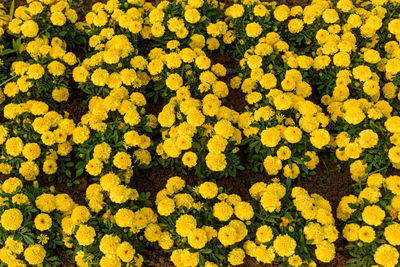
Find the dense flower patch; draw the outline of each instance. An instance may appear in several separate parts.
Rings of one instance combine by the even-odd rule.
[[[81,11],[73,0],[27,0],[26,4],[16,8],[0,6],[0,172],[2,179],[0,190],[0,262],[9,266],[56,266],[60,264],[59,251],[66,251],[77,266],[144,266],[148,260],[144,256],[148,248],[166,250],[175,266],[234,266],[242,264],[246,256],[260,263],[278,263],[291,266],[312,266],[332,262],[336,254],[335,242],[341,235],[347,240],[351,266],[396,266],[399,261],[400,237],[400,176],[393,174],[400,166],[400,0],[351,1],[315,0],[305,7],[280,5],[254,0],[245,0],[227,5],[215,0],[181,0],[154,2],[143,0],[111,0],[95,3],[89,10]],[[311,193],[296,184],[299,179],[313,179],[322,152],[341,163],[341,170],[348,168],[354,181],[354,194],[343,197],[336,212],[323,196]],[[171,177],[152,202],[149,194],[130,187],[139,172],[154,166],[172,168],[183,175]],[[265,181],[256,183],[249,188],[249,198],[229,193],[229,189],[216,186],[216,178],[236,176],[242,170],[264,173]],[[85,177],[88,183],[84,203],[77,204],[68,194],[57,193],[54,187],[46,188],[37,181],[63,182],[73,186],[76,177]],[[245,98],[244,110],[235,110],[227,99],[234,90],[240,90]],[[67,112],[70,100],[84,102],[85,110],[80,116]],[[200,180],[193,188],[185,182],[185,174],[193,172]],[[334,213],[345,225],[341,234],[336,226]],[[234,67],[225,64],[224,57],[238,62]]]

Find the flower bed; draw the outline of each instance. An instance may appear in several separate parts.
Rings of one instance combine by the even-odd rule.
[[[256,263],[289,266],[342,266],[346,260],[348,266],[395,266],[399,263],[400,235],[399,221],[400,147],[400,4],[399,0],[339,1],[315,0],[304,6],[291,6],[247,0],[227,4],[212,0],[190,0],[153,2],[142,0],[109,0],[83,9],[76,2],[64,0],[30,0],[17,7],[0,5],[0,262],[9,266],[43,265],[48,266],[67,265],[67,258],[78,266],[153,266],[159,252],[169,256],[160,265],[189,266],[246,266]]]

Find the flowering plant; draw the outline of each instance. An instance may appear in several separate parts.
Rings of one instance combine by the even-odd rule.
[[[306,263],[310,266],[316,266],[316,260],[326,263],[332,261],[335,256],[335,247],[334,243],[338,237],[338,232],[335,226],[335,222],[331,211],[331,207],[328,201],[318,194],[310,194],[304,189],[300,187],[294,187],[290,190],[286,190],[285,186],[277,182],[267,184],[260,182],[253,185],[249,191],[253,199],[250,202],[254,209],[256,216],[250,227],[250,233],[256,233],[244,245],[247,254],[262,263],[284,262],[292,266],[301,266]]]
[[[76,166],[76,176],[81,175],[85,170],[90,175],[95,177],[111,171],[123,175],[128,179],[132,176],[134,167],[140,166],[145,167],[150,165],[152,161],[152,157],[150,153],[152,142],[149,136],[156,125],[156,118],[151,115],[147,115],[145,110],[146,100],[144,96],[140,93],[134,92],[129,95],[128,90],[123,87],[110,90],[110,95],[105,98],[94,97],[89,101],[89,112],[82,116],[81,121],[73,131],[72,135],[72,139],[76,146],[76,150],[80,159]]]
[[[353,180],[357,180],[372,170],[378,171],[384,174],[390,166],[399,168],[400,157],[399,156],[398,124],[400,120],[398,116],[391,116],[394,112],[392,107],[386,100],[381,100],[375,103],[369,101],[364,98],[360,99],[348,99],[343,102],[337,102],[330,99],[326,98],[329,104],[327,109],[333,122],[330,127],[330,132],[335,133],[336,157],[341,161],[351,163],[350,168]]]
[[[141,91],[149,83],[150,79],[149,75],[143,71],[147,65],[146,59],[138,54],[138,50],[133,45],[126,35],[120,34],[116,34],[112,28],[107,28],[98,35],[93,35],[88,44],[96,50],[85,58],[80,66],[75,67],[72,73],[74,81],[78,83],[78,87],[87,94],[89,99],[94,96],[107,97],[112,89],[122,89],[126,90],[130,93]]]
[[[160,156],[159,161],[163,166],[170,165],[176,166],[181,170],[193,168],[197,176],[206,177],[213,175],[222,176],[236,176],[236,171],[243,168],[236,153],[238,149],[237,145],[241,143],[241,131],[234,126],[237,120],[238,113],[222,105],[218,97],[212,94],[208,94],[202,101],[189,97],[181,99],[173,97],[158,115],[158,120],[162,128],[161,129],[163,140],[157,147],[157,154]]]
[[[4,107],[4,115],[7,121],[0,124],[0,143],[1,145],[0,172],[7,175],[20,175],[29,181],[35,180],[40,173],[40,168],[50,181],[57,178],[60,183],[65,175],[71,178],[71,168],[74,165],[71,159],[70,154],[72,150],[70,139],[75,126],[74,122],[66,117],[64,117],[55,111],[49,111],[49,107],[45,102],[30,100],[28,102],[20,104],[9,104]]]
[[[285,177],[293,179],[297,178],[301,172],[303,176],[310,174],[310,170],[314,170],[319,162],[316,152],[326,146],[330,143],[330,134],[325,128],[329,122],[328,117],[323,114],[320,107],[303,98],[289,93],[285,93],[279,90],[271,90],[267,97],[257,103],[239,116],[238,123],[239,127],[243,130],[245,137],[242,144],[247,145],[246,153],[248,153],[248,162],[251,168],[255,171],[265,170],[270,175],[276,175],[282,170]],[[286,162],[285,166],[282,165]]]
[[[71,48],[81,48],[85,47],[85,40],[76,26],[78,15],[74,7],[70,5],[69,1],[27,1],[29,5],[22,5],[15,9],[14,16],[8,25],[8,31],[12,34],[19,38],[26,39],[30,41],[37,37],[50,36],[53,38],[57,37],[66,41]]]
[[[175,0],[173,1],[161,1],[155,8],[151,10],[148,16],[149,28],[149,32],[151,32],[152,47],[163,48],[168,48],[180,46],[184,48],[189,46],[193,49],[198,48],[211,51],[220,49],[222,52],[225,44],[233,41],[231,34],[228,30],[228,26],[224,21],[224,17],[222,11],[223,3],[213,0],[187,0],[183,1]]]
[[[245,253],[242,247],[244,241],[249,233],[247,225],[254,216],[253,209],[250,204],[241,200],[240,196],[226,193],[213,182],[205,182],[193,188],[186,184],[182,178],[176,176],[169,179],[164,189],[158,192],[156,201],[159,218],[159,223],[147,226],[144,233],[147,240],[151,242],[156,242],[163,249],[171,252],[171,261],[177,266],[222,266],[243,264]]]
[[[395,266],[399,260],[399,251],[400,240],[398,234],[400,230],[399,218],[400,206],[400,198],[399,194],[400,176],[393,175],[385,178],[378,173],[368,175],[368,179],[360,180],[355,188],[356,194],[343,197],[337,209],[337,217],[341,220],[346,222],[343,232],[343,236],[350,243],[345,247],[349,250],[352,257],[348,262],[348,266],[370,266],[377,264],[384,266]]]
[[[4,94],[9,98],[9,102],[18,103],[25,102],[32,98],[43,100],[51,106],[55,107],[57,103],[67,101],[69,97],[69,80],[71,73],[71,67],[77,63],[77,58],[73,52],[67,52],[67,45],[65,41],[57,37],[50,40],[45,36],[41,38],[38,37],[33,40],[20,44],[27,49],[19,53],[18,59],[13,62],[11,68],[11,73],[12,77],[4,85]]]
[[[227,96],[229,92],[228,85],[222,79],[226,76],[227,70],[221,63],[212,64],[211,60],[201,48],[182,48],[176,47],[166,51],[160,48],[154,48],[149,53],[149,62],[147,69],[152,76],[154,81],[154,95],[156,102],[160,97],[168,100],[175,96],[186,95],[190,95],[194,97],[203,97],[208,94],[212,93],[219,98],[223,98]]]
[[[63,236],[61,232],[61,212],[67,212],[66,208],[70,208],[69,204],[73,204],[72,198],[65,194],[55,194],[43,188],[35,187],[23,188],[23,183],[18,177],[11,177],[4,181],[1,186],[0,201],[0,220],[1,224],[0,229],[1,242],[3,245],[0,249],[0,261],[11,266],[39,265],[56,266],[60,264],[57,254],[58,250],[63,247]]]
[[[74,208],[71,213],[63,217],[62,222],[62,232],[67,236],[68,242],[66,246],[74,249],[74,260],[78,267],[97,265],[103,267],[120,265],[127,266],[142,266],[144,259],[140,253],[144,252],[144,244],[141,231],[148,226],[157,222],[157,216],[149,206],[151,204],[147,199],[149,195],[145,194],[139,195],[137,191],[126,186],[116,174],[109,173],[101,177],[100,182],[89,185],[86,191],[86,199],[88,202],[88,207],[81,205]]]

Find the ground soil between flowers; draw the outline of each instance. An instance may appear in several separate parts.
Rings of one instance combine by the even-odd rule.
[[[317,167],[315,176],[307,178],[302,178],[298,180],[296,185],[303,187],[311,193],[317,193],[321,195],[331,203],[334,215],[336,215],[336,209],[341,198],[344,196],[352,193],[352,186],[353,182],[350,176],[349,170],[341,171],[337,168],[338,163],[331,159],[328,154],[322,154],[320,163]],[[165,185],[167,180],[172,176],[178,175],[185,179],[188,184],[193,186],[199,184],[199,179],[194,174],[190,172],[186,175],[176,172],[171,168],[164,168],[157,166],[145,170],[141,170],[139,174],[132,179],[131,186],[141,192],[151,192],[151,199],[154,199],[158,191],[162,189]],[[237,176],[219,179],[217,181],[218,185],[230,190],[230,192],[240,195],[244,200],[249,198],[248,190],[253,183],[260,181],[269,182],[271,178],[265,174],[261,173],[256,173],[247,170],[238,172]],[[71,88],[71,95],[68,103],[61,105],[58,111],[62,114],[65,110],[77,122],[82,115],[87,111],[87,106],[83,101],[84,95],[76,88]],[[67,193],[78,203],[83,204],[85,192],[88,182],[85,177],[80,177],[80,185],[68,186],[64,184],[50,183],[44,179],[39,179],[39,183],[43,186],[55,186],[57,192]],[[169,258],[169,254],[160,250],[148,250],[143,256],[147,261],[146,265],[150,267],[168,267],[173,265]],[[342,238],[335,242],[337,251],[335,259],[329,264],[318,263],[318,266],[344,267],[350,256],[345,247],[346,242]],[[224,100],[224,104],[238,111],[242,111],[246,104],[243,93],[238,90],[231,90],[229,96]],[[235,63],[233,59],[216,55],[212,61],[220,62],[229,68],[234,68]],[[58,256],[60,257],[62,266],[75,266],[71,256],[66,255],[64,251],[60,251]],[[279,0],[278,3],[286,4],[292,6],[299,5],[303,6],[310,2],[307,0]],[[156,115],[162,108],[162,102],[156,103],[149,103],[148,108],[150,112]],[[256,263],[253,259],[246,258],[245,263],[241,266],[264,266]],[[92,4],[100,1],[92,0],[83,0],[84,4],[84,9],[90,9]],[[343,228],[343,224],[336,219],[337,227],[340,232]],[[12,0],[2,0],[2,1],[8,9]],[[22,0],[16,0],[15,6],[18,6],[26,2]],[[399,171],[390,170],[388,174],[395,174],[400,175]],[[225,0],[224,3],[231,4],[233,0]],[[266,265],[269,266],[278,266],[276,265]]]

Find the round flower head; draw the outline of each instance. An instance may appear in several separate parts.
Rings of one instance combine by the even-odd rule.
[[[39,244],[34,244],[36,245],[32,245],[25,249],[24,254],[25,259],[29,264],[34,265],[38,265],[42,263],[46,255],[46,251],[44,247],[43,246]]]
[[[211,182],[203,182],[199,187],[199,192],[202,197],[206,199],[211,199],[216,197],[218,193],[218,187],[215,183]]]
[[[1,224],[4,229],[8,231],[14,231],[19,229],[23,221],[23,216],[20,210],[15,208],[10,208],[12,209],[6,209],[3,213],[0,218]]]
[[[36,230],[37,229],[40,231],[45,231],[50,229],[52,225],[52,221],[51,217],[47,214],[43,213],[36,215],[34,222]]]

